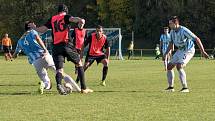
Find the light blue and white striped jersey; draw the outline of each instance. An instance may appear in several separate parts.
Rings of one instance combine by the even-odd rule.
[[[171,30],[170,32],[171,40],[174,44],[177,47],[181,50],[187,51],[192,49],[196,49],[193,47],[195,46],[194,43],[195,39],[197,36],[188,29],[186,27],[182,26],[181,25],[177,31],[175,30]]]
[[[160,38],[160,42],[162,42],[162,46],[161,44],[162,48],[162,52],[165,53],[166,53],[168,46],[171,40],[170,35],[169,33],[165,34],[162,34]]]
[[[28,60],[31,65],[35,60],[37,60],[39,58],[41,58],[43,54],[44,50],[37,42],[35,36],[38,35],[38,34],[39,33],[34,30],[29,30],[31,31],[27,31],[18,41],[16,48],[15,53],[20,53],[22,51],[28,56]]]

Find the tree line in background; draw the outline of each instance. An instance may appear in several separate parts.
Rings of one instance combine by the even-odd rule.
[[[135,48],[154,48],[155,44],[159,42],[159,38],[161,33],[164,26],[168,26],[168,18],[173,15],[179,16],[181,24],[187,27],[198,36],[200,37],[202,41],[206,48],[213,48],[215,45],[215,1],[211,0],[0,0],[0,32],[1,38],[5,32],[8,32],[11,38],[17,41],[21,35],[24,31],[24,22],[27,20],[34,20],[37,25],[41,25],[45,23],[52,15],[56,14],[57,10],[57,4],[63,3],[67,5],[69,9],[69,14],[74,16],[78,16],[86,19],[86,28],[95,27],[95,25],[100,24],[105,27],[117,27],[122,28],[122,34],[125,35],[134,31],[135,35]],[[126,48],[128,44],[131,39],[132,38],[128,36],[124,36],[123,41],[123,47]]]

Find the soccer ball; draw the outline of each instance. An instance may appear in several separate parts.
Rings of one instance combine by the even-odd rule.
[[[65,83],[64,86],[66,89],[67,93],[72,93],[73,88],[71,84],[69,83]]]

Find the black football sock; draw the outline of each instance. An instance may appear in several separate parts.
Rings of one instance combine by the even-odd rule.
[[[78,71],[78,78],[80,81],[81,89],[86,89],[85,80],[85,76],[83,67],[81,66],[82,67],[77,67]]]
[[[61,84],[61,79],[62,81],[63,77],[62,73],[57,72],[56,77],[55,76],[56,82],[57,84]]]
[[[106,78],[108,71],[108,67],[106,66],[104,66],[103,69],[102,81],[104,81]]]

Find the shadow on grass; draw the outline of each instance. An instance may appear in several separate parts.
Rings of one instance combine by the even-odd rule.
[[[133,90],[119,90],[121,91],[117,90],[105,90],[107,91],[103,90],[105,91],[95,91],[93,92],[103,93],[116,92],[128,92],[132,93],[141,92],[147,92],[143,90],[135,90],[137,91]]]
[[[2,92],[1,91],[0,96],[6,95],[10,96],[8,95],[15,96],[28,95],[33,95],[31,96],[36,95],[40,95],[38,96],[42,95],[40,94],[36,91],[28,92],[30,91],[21,91],[19,92]],[[59,94],[55,91],[45,91],[43,95],[45,96],[46,95],[52,95]]]
[[[32,93],[30,92],[17,92],[9,93],[7,92],[3,93],[4,92],[0,93],[0,95],[32,95]]]
[[[16,85],[18,84],[0,84],[0,88],[2,85],[3,87],[6,86],[39,86],[35,84],[28,85],[30,84]]]

